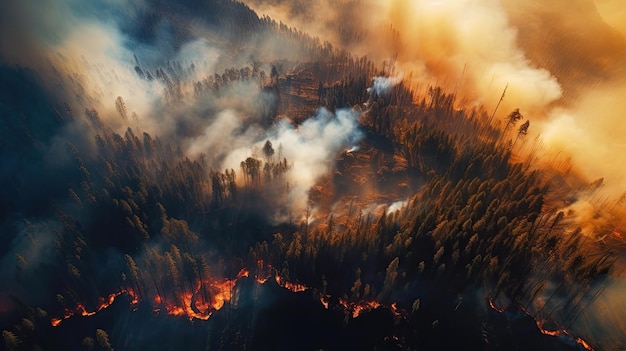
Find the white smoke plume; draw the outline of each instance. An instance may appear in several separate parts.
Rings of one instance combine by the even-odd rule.
[[[334,114],[324,108],[320,108],[315,115],[296,127],[285,119],[279,120],[273,127],[253,144],[249,144],[235,149],[227,156],[222,166],[225,169],[238,169],[241,161],[251,156],[252,150],[260,150],[268,139],[276,148],[280,147],[282,156],[286,158],[291,167],[287,175],[289,186],[288,205],[294,216],[304,216],[308,203],[308,190],[324,175],[332,170],[337,153],[342,149],[354,147],[363,136],[358,127],[359,112],[349,109],[339,109]]]
[[[397,71],[405,77],[404,82],[422,88],[429,85],[439,85],[456,94],[458,107],[482,106],[496,121],[502,121],[514,108],[519,108],[525,118],[531,120],[530,139],[538,136],[549,155],[559,153],[565,159],[571,159],[573,172],[589,183],[601,177],[605,177],[604,191],[607,197],[618,197],[626,191],[626,181],[621,117],[626,109],[622,99],[626,77],[623,67],[626,58],[625,11],[620,0],[587,0],[565,1],[463,0],[441,1],[436,0],[348,1],[321,1],[311,5],[298,1],[264,0],[247,0],[248,4],[262,13],[268,13],[295,27],[307,28],[339,45],[379,61],[390,60]],[[375,86],[384,88],[388,82],[375,80]]]
[[[378,95],[388,94],[394,86],[401,82],[401,79],[396,77],[390,77],[378,76],[373,78],[373,82],[372,87],[368,88],[368,92],[372,93],[373,92]]]

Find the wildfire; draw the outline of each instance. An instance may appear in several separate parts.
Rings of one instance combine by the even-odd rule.
[[[306,286],[301,284],[295,283],[290,282],[283,279],[281,277],[277,272],[275,275],[275,279],[276,283],[293,292],[301,292],[306,290],[310,288]]]
[[[94,311],[88,311],[83,303],[78,302],[73,310],[65,309],[64,316],[60,318],[51,318],[51,324],[54,328],[61,324],[62,321],[70,318],[76,314],[86,317],[95,315],[96,314],[104,309],[108,308],[115,300],[119,296],[123,294],[128,294],[131,298],[131,304],[134,305],[138,303],[139,301],[138,295],[132,289],[128,288],[124,288],[119,291],[115,293],[110,294],[105,298],[100,296],[97,309]]]
[[[217,311],[221,309],[228,303],[232,304],[237,295],[236,285],[240,278],[250,277],[250,271],[244,268],[239,271],[234,279],[222,279],[214,278],[197,280],[192,287],[188,287],[170,294],[156,294],[151,299],[153,312],[157,314],[163,311],[169,315],[179,317],[186,317],[190,320],[208,320]],[[91,312],[80,302],[72,309],[65,308],[63,317],[51,319],[51,324],[55,327],[59,325],[65,320],[77,315],[88,317],[94,315],[113,304],[117,297],[124,294],[130,297],[132,306],[140,301],[139,295],[133,290],[129,288],[123,288],[119,291],[99,298],[97,308]],[[291,282],[285,279],[269,265],[266,265],[259,259],[257,272],[254,276],[255,281],[260,285],[265,283],[272,278],[280,286],[293,292],[302,292],[311,288],[299,283]],[[347,314],[356,319],[363,312],[374,310],[382,305],[376,301],[350,301],[343,299],[339,299],[339,303],[343,306]],[[320,294],[320,302],[325,309],[329,309],[330,305],[329,301],[330,295]],[[395,303],[389,306],[393,314],[400,317],[404,311],[397,308]]]
[[[325,307],[323,308],[327,309],[329,308],[329,304],[328,297],[327,295],[321,295],[320,298],[320,303]]]
[[[546,329],[544,326],[545,320],[544,322],[537,320],[522,306],[520,306],[520,310],[525,314],[530,317],[534,319],[539,331],[542,333],[542,334],[555,337],[564,336],[569,338],[584,348],[589,351],[594,351],[594,348],[586,341],[579,337],[574,337],[570,332],[563,328],[554,330]],[[492,298],[489,298],[489,306],[493,309],[500,313],[505,311],[496,306],[493,302]]]
[[[488,301],[489,305],[491,308],[499,313],[505,312],[504,311],[504,309],[502,309],[496,306],[492,298],[489,298]]]
[[[544,328],[542,322],[536,320],[535,322],[540,332],[545,335],[554,336],[558,336],[562,335],[561,330],[549,330]]]
[[[342,299],[340,299],[339,302],[346,310],[347,312],[351,312],[352,318],[357,318],[362,312],[366,311],[370,311],[375,309],[381,306],[381,304],[374,300],[370,301],[363,301],[353,302]]]
[[[575,342],[582,346],[587,350],[593,351],[594,350],[592,346],[587,343],[586,341],[579,337],[577,338],[576,338]]]
[[[59,325],[62,321],[64,319],[56,318],[52,318],[51,321],[52,326],[55,327]]]

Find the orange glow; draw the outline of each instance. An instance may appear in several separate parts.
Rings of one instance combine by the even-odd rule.
[[[363,311],[370,311],[380,307],[379,303],[375,301],[361,301],[355,305],[354,309],[352,314],[353,318],[357,318]]]
[[[61,323],[62,319],[56,318],[52,318],[51,321],[52,326],[55,327],[59,325]]]
[[[246,268],[242,268],[238,274],[236,279],[238,279],[244,277],[249,277],[249,272]]]
[[[543,323],[539,321],[536,321],[536,324],[541,333],[545,335],[556,336],[558,336],[562,334],[561,330],[553,330],[555,331],[548,330],[543,328]]]
[[[343,299],[340,299],[339,302],[346,310],[346,312],[351,312],[352,318],[356,318],[363,312],[370,311],[376,309],[382,305],[376,301],[361,301],[355,302],[347,301]]]
[[[262,284],[264,284],[269,278],[270,277],[265,277],[261,278],[257,277],[256,279],[257,283]]]
[[[293,283],[289,282],[285,282],[285,283],[284,287],[287,289],[292,291],[293,292],[300,292],[304,291],[308,289],[309,288],[301,284]]]
[[[594,348],[587,342],[581,338],[572,336],[572,334],[565,329],[550,330],[543,327],[545,322],[537,321],[523,306],[519,306],[520,310],[525,314],[530,317],[534,319],[537,326],[540,332],[545,335],[556,337],[563,335],[569,337],[569,338],[589,351],[594,351]],[[489,306],[493,309],[500,313],[504,312],[504,310],[497,307],[493,302],[492,298],[489,298]]]
[[[290,281],[284,281],[278,273],[276,273],[275,276],[275,280],[277,284],[293,292],[301,292],[306,290],[310,288],[306,286],[301,284],[289,282]]]
[[[490,307],[494,310],[500,313],[504,312],[504,310],[500,308],[495,305],[492,298],[489,298],[488,302]]]
[[[190,320],[208,320],[217,311],[221,309],[228,303],[234,304],[233,299],[237,297],[236,285],[239,279],[251,276],[250,271],[244,268],[239,271],[235,278],[230,279],[209,278],[195,281],[193,288],[188,286],[181,291],[177,289],[171,294],[156,294],[151,298],[153,312],[157,314],[164,310],[168,315],[179,317],[186,317]],[[140,300],[139,296],[132,288],[123,288],[119,291],[98,299],[98,308],[94,311],[88,311],[84,304],[79,302],[74,309],[66,309],[63,318],[51,318],[51,324],[56,327],[64,320],[70,318],[76,314],[86,317],[92,316],[111,305],[119,295],[126,294],[131,298],[131,304],[135,306]],[[286,280],[269,265],[264,265],[263,261],[259,260],[257,274],[253,277],[258,284],[263,284],[273,277],[278,285],[293,292],[301,292],[311,288],[299,283],[294,283]],[[382,305],[376,301],[350,301],[343,299],[339,299],[339,303],[345,308],[346,313],[356,319],[361,313],[373,310]],[[320,294],[320,302],[325,309],[330,309],[329,295]],[[395,303],[389,307],[395,316],[402,316],[403,310],[398,309]]]
[[[209,319],[214,312],[223,308],[226,303],[231,301],[233,297],[233,291],[238,280],[244,277],[250,277],[250,272],[244,268],[239,271],[235,279],[226,279],[222,280],[214,279],[208,279],[196,282],[195,287],[193,291],[184,291],[176,295],[176,303],[165,303],[165,309],[169,315],[178,316],[186,316],[191,320],[196,319],[205,320]],[[163,298],[157,295],[154,299],[154,311],[160,311],[159,306],[163,304]]]
[[[123,294],[128,294],[131,298],[131,304],[136,304],[139,302],[139,298],[133,290],[129,288],[123,288],[118,292],[110,294],[105,298],[100,296],[97,309],[94,311],[88,311],[83,303],[78,302],[73,310],[66,309],[63,318],[51,318],[51,325],[55,327],[59,325],[62,321],[72,317],[76,312],[82,316],[87,317],[92,316],[96,314],[102,310],[108,308],[115,300],[119,296]]]
[[[329,308],[329,304],[328,297],[327,295],[321,295],[320,297],[320,301],[322,305],[323,305],[325,309],[327,309]]]
[[[406,315],[406,311],[397,307],[397,302],[396,304],[395,302],[390,305],[390,308],[391,312],[395,315],[393,316],[397,318],[400,317],[405,317]]]
[[[584,340],[580,338],[576,338],[575,342],[582,346],[587,350],[592,351],[594,351],[593,347],[592,347]]]

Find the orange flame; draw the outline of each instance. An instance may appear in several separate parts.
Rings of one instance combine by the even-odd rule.
[[[214,312],[223,308],[225,304],[233,299],[233,294],[235,286],[238,280],[244,277],[249,277],[250,273],[246,268],[240,270],[235,279],[226,279],[221,281],[217,279],[210,279],[196,282],[194,291],[184,291],[176,295],[177,303],[164,303],[164,298],[158,295],[154,298],[154,306],[153,310],[156,314],[161,310],[158,306],[164,305],[167,314],[175,316],[186,316],[191,320],[196,319],[205,320],[209,319]],[[200,293],[203,288],[205,293]]]
[[[543,323],[539,321],[535,321],[538,328],[542,334],[552,336],[559,336],[562,334],[561,330],[550,330],[546,329],[543,327]]]
[[[71,318],[75,313],[79,313],[80,315],[85,317],[92,316],[96,314],[104,309],[108,308],[115,300],[119,296],[123,294],[128,294],[131,298],[131,304],[137,304],[139,301],[138,295],[130,288],[123,288],[118,292],[109,294],[107,298],[100,297],[97,309],[94,311],[88,311],[83,303],[78,302],[74,310],[66,309],[63,317],[59,318],[51,318],[51,325],[56,328],[64,320]]]
[[[539,330],[542,334],[551,336],[556,337],[563,335],[568,337],[578,344],[585,348],[586,350],[590,351],[594,351],[594,348],[586,341],[579,337],[573,337],[571,333],[565,329],[549,330],[544,327],[544,322],[539,321],[534,318],[523,306],[519,306],[520,310],[525,314],[530,317],[534,319],[537,326]],[[493,302],[492,298],[489,298],[489,306],[493,309],[500,313],[502,313],[504,310],[498,308]]]
[[[53,327],[57,327],[62,321],[64,319],[56,318],[52,318],[51,321],[51,323]]]
[[[277,284],[293,292],[301,292],[306,290],[310,288],[302,284],[294,283],[284,280],[276,271],[275,276],[275,280]]]
[[[504,309],[502,309],[496,306],[492,298],[489,298],[488,301],[489,305],[491,308],[499,313],[505,312],[504,311]]]
[[[328,296],[326,295],[321,295],[320,297],[320,301],[322,305],[323,305],[325,309],[329,309],[329,305]]]
[[[575,342],[582,346],[587,350],[592,351],[594,351],[593,347],[588,343],[584,340],[581,338],[579,337],[575,339]]]
[[[369,311],[373,310],[381,306],[381,304],[374,300],[370,301],[363,301],[353,302],[342,299],[340,299],[339,302],[345,309],[347,312],[351,312],[352,318],[357,318],[362,312]]]

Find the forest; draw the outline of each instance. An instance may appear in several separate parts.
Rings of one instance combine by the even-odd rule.
[[[131,81],[150,92],[151,109],[140,110],[138,100],[95,87],[62,53],[47,59],[45,69],[0,63],[1,160],[0,221],[1,249],[0,325],[5,350],[285,349],[322,350],[358,350],[513,349],[570,350],[619,349],[625,340],[589,338],[577,322],[609,284],[625,243],[615,222],[604,223],[590,235],[569,206],[582,196],[600,195],[603,179],[590,181],[573,171],[565,158],[546,165],[534,157],[540,143],[531,137],[532,115],[519,108],[493,111],[481,106],[463,106],[454,90],[435,85],[417,86],[399,76],[393,56],[381,64],[257,13],[242,3],[227,0],[162,2],[116,15],[137,49],[122,69],[82,59],[111,85]],[[153,45],[162,31],[162,17],[171,23],[168,33],[176,44],[192,41],[198,30],[181,24],[187,18],[199,22],[212,45],[229,54],[218,70],[206,72],[201,58],[157,61],[141,45]],[[607,211],[623,206],[624,198],[601,202]]]

